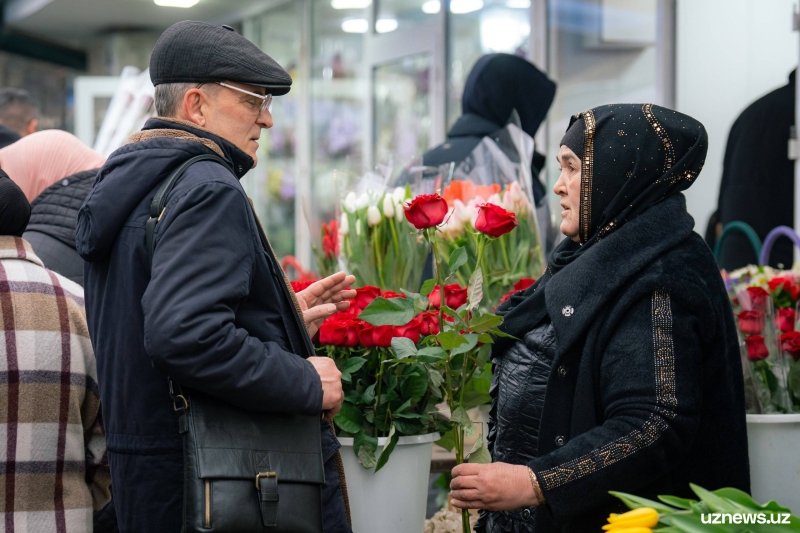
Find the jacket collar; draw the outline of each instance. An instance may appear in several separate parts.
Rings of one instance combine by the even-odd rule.
[[[170,130],[174,132],[182,132],[200,142],[231,163],[231,167],[239,180],[254,166],[254,159],[248,155],[229,141],[205,128],[191,122],[173,118],[155,117],[147,121],[141,132],[133,135],[129,142],[136,142],[159,135],[157,130]],[[174,133],[168,136],[174,136]]]
[[[686,200],[682,194],[677,194],[655,205],[623,226],[586,252],[580,259],[562,269],[548,283],[546,289],[546,302],[548,314],[557,332],[559,353],[563,353],[576,341],[582,337],[608,303],[613,299],[654,261],[689,237],[693,231],[694,221],[686,210]]]
[[[44,268],[44,264],[35,254],[30,244],[22,238],[13,236],[0,236],[0,260],[17,259],[25,260]]]

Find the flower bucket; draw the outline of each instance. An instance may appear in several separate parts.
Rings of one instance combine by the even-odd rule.
[[[800,414],[765,414],[759,415],[749,414],[746,415],[750,462],[751,484],[751,494],[756,501],[765,502],[772,500],[779,501],[795,513],[800,512],[800,456],[797,452],[797,444],[800,440]]]
[[[339,438],[342,445],[341,453],[345,471],[354,533],[414,533],[423,531],[426,515],[430,467],[433,443],[440,438],[438,433],[400,437],[388,463],[376,473],[363,467],[353,452],[353,438]],[[379,438],[378,451],[382,449],[388,438]]]

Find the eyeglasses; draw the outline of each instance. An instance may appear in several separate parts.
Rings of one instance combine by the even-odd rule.
[[[239,88],[222,82],[216,82],[218,85],[243,93],[251,96],[261,100],[261,104],[259,112],[259,115],[263,114],[265,111],[271,107],[272,99],[272,94],[262,95]]]

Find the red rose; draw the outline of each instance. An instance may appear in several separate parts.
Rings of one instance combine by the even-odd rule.
[[[448,211],[448,206],[446,200],[436,193],[432,195],[421,195],[416,197],[404,206],[404,212],[407,219],[414,227],[420,230],[436,226],[442,223]]]
[[[777,310],[777,314],[776,319],[778,328],[783,332],[790,332],[795,330],[795,322],[796,314],[793,308],[783,308]]]
[[[768,350],[764,342],[764,337],[759,335],[756,335],[745,338],[747,348],[748,360],[755,361],[765,359],[769,354]]]
[[[501,207],[494,204],[486,203],[478,206],[479,212],[475,224],[476,230],[492,237],[499,237],[513,230],[518,224],[515,214],[506,210]]]
[[[536,279],[530,278],[521,278],[518,282],[514,284],[514,291],[520,291],[524,290],[536,283]]]
[[[316,282],[312,280],[310,281],[291,281],[290,284],[294,292],[297,293],[302,291],[309,287],[312,284]]]
[[[760,287],[748,287],[746,291],[749,298],[753,307],[760,307],[764,305],[767,300],[770,296],[767,291]]]
[[[416,344],[419,342],[422,326],[422,320],[419,316],[413,318],[409,323],[404,326],[397,326],[393,327],[392,336],[395,337],[404,337],[410,339]]]
[[[440,331],[438,317],[438,313],[430,311],[422,313],[416,317],[420,319],[420,331],[423,336],[433,335],[437,335]]]
[[[329,345],[349,347],[353,347],[358,345],[359,339],[358,330],[360,321],[350,318],[335,315],[325,320],[320,327],[319,334],[319,342],[324,345]]]
[[[362,322],[359,327],[358,336],[361,345],[365,347],[391,347],[392,331],[392,326],[374,326],[365,322]]]
[[[800,361],[800,332],[796,331],[791,331],[781,335],[779,338],[781,350],[789,354],[793,358],[795,362]]]
[[[380,296],[386,299],[397,298],[405,298],[405,294],[398,293],[391,291],[384,291]]]
[[[764,313],[756,310],[749,311],[740,312],[737,316],[739,320],[739,327],[743,334],[759,334],[763,332],[764,320]]]
[[[468,289],[456,284],[445,285],[445,301],[447,306],[453,309],[457,309],[467,302],[468,294]],[[428,298],[432,308],[439,308],[441,300],[441,292],[438,284],[436,285]]]
[[[323,234],[322,241],[322,248],[324,253],[327,258],[332,259],[338,256],[339,250],[338,227],[338,222],[334,219],[328,224],[322,224],[322,230]]]
[[[364,310],[373,300],[381,295],[381,291],[380,288],[372,286],[365,286],[360,288],[356,289],[356,297],[352,300],[351,306],[355,306],[359,310]]]

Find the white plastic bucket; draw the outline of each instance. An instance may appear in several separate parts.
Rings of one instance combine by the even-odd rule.
[[[425,435],[401,437],[386,465],[377,473],[362,466],[353,454],[353,438],[339,438],[342,445],[341,451],[345,472],[351,510],[353,533],[415,533],[423,531],[426,512],[431,459],[433,443],[440,438],[439,433]],[[377,454],[381,452],[387,439],[380,437]]]
[[[763,503],[773,500],[797,513],[800,512],[800,451],[800,414],[763,414],[763,415],[746,415],[750,462],[751,494],[756,502]]]

